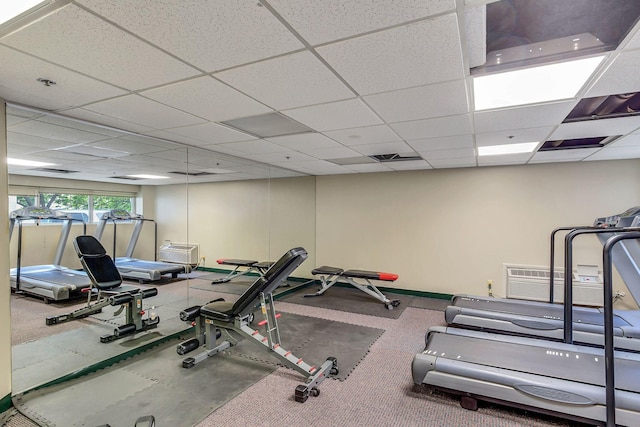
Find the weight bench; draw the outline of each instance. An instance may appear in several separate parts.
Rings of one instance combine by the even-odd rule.
[[[46,317],[46,324],[51,325],[83,318],[99,312],[106,306],[120,306],[113,315],[118,315],[125,311],[126,323],[115,328],[113,334],[100,337],[100,342],[104,343],[113,341],[138,331],[142,331],[156,327],[160,320],[153,309],[146,313],[142,307],[142,300],[157,295],[157,288],[141,289],[133,286],[123,285],[121,276],[115,264],[102,245],[95,237],[87,235],[75,237],[73,244],[81,263],[91,282],[91,287],[87,289],[87,306],[63,315]],[[96,300],[92,302],[92,296],[96,296]],[[147,318],[143,317],[147,313]]]
[[[288,251],[261,276],[234,302],[225,302],[222,298],[201,306],[194,306],[182,311],[180,315],[181,320],[193,322],[197,336],[180,344],[176,348],[178,354],[183,355],[200,347],[206,347],[199,353],[182,361],[183,368],[191,368],[196,364],[229,348],[239,342],[229,333],[232,331],[256,344],[262,349],[275,357],[284,365],[306,376],[306,383],[296,387],[294,395],[296,401],[305,402],[309,395],[315,396],[319,394],[318,385],[329,375],[334,375],[338,373],[336,357],[330,357],[318,368],[311,366],[282,347],[277,321],[280,315],[275,312],[274,302],[272,293],[284,279],[307,258],[307,252],[302,248],[295,248]],[[264,335],[250,326],[254,316],[253,312],[259,304],[264,319],[257,324],[265,327]],[[225,340],[219,341],[223,331],[226,335]]]
[[[217,259],[217,264],[224,265],[234,266],[234,270],[224,277],[224,278],[212,280],[211,284],[219,284],[228,282],[233,279],[240,276],[246,275],[252,272],[257,271],[261,276],[265,273],[273,263],[268,261],[260,262],[254,260],[234,259]]]
[[[303,297],[311,297],[320,296],[324,293],[341,279],[364,292],[383,303],[387,309],[391,310],[400,304],[400,300],[390,300],[369,280],[376,280],[392,282],[398,279],[398,274],[353,269],[346,271],[340,268],[327,266],[322,266],[312,270],[312,275],[321,275],[321,287],[319,291],[314,294],[307,294]],[[355,278],[365,279],[366,284],[355,282]]]

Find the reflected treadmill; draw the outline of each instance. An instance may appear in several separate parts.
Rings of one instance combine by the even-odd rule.
[[[122,277],[128,279],[137,280],[141,283],[152,281],[157,281],[162,279],[163,275],[170,274],[172,278],[176,278],[179,273],[187,273],[191,270],[189,265],[162,262],[158,261],[149,261],[133,258],[133,254],[145,221],[153,222],[156,228],[155,237],[154,248],[157,247],[157,226],[155,221],[145,218],[140,215],[130,214],[127,210],[115,209],[104,213],[101,218],[96,229],[94,237],[99,240],[101,240],[106,223],[110,221],[114,223],[113,244],[113,257],[116,265]],[[116,257],[116,221],[134,221],[135,225],[124,257]]]
[[[603,346],[603,336],[604,318],[603,309],[573,306],[568,316],[564,305],[513,299],[463,295],[455,295],[445,311],[445,319],[448,325],[510,334],[564,340],[564,316],[570,317],[573,322],[573,335],[575,343]],[[619,215],[597,219],[594,227],[580,227],[572,229],[565,238],[565,287],[571,285],[572,271],[572,240],[581,234],[596,234],[601,243],[616,234],[631,230],[636,230],[640,219],[637,208],[632,208]],[[621,242],[613,248],[612,260],[636,302],[640,301],[640,243],[635,240]],[[614,310],[614,344],[617,349],[640,352],[640,310]],[[551,244],[553,249],[554,232],[551,238]],[[553,281],[549,286],[553,289]]]
[[[13,290],[41,297],[46,301],[52,301],[66,300],[91,286],[91,281],[85,272],[68,268],[60,265],[74,219],[64,213],[50,209],[30,206],[10,212],[10,223],[9,232],[11,237],[15,224],[18,223],[18,237],[17,264],[16,268],[10,270],[10,283]],[[22,244],[22,222],[27,220],[63,222],[63,225],[52,264],[48,265],[21,266]]]

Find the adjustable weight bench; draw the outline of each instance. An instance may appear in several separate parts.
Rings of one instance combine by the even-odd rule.
[[[213,280],[210,284],[216,284],[225,283],[237,277],[249,274],[250,273],[256,271],[261,275],[265,273],[273,263],[268,261],[260,262],[254,260],[234,259],[218,259],[216,262],[221,265],[225,265],[234,266],[234,270],[229,273],[228,275],[223,278]]]
[[[142,300],[157,295],[157,288],[141,289],[133,286],[123,285],[121,276],[115,264],[102,245],[95,237],[87,235],[75,237],[73,244],[84,270],[87,274],[91,281],[91,287],[87,289],[88,295],[87,306],[63,315],[47,317],[46,324],[51,325],[83,318],[101,312],[105,306],[120,306],[113,315],[118,315],[125,311],[126,323],[114,329],[114,334],[99,337],[102,343],[110,342],[135,332],[142,331],[156,327],[160,320],[153,309],[146,313],[142,307]],[[96,296],[96,300],[92,302],[92,296]],[[143,317],[147,313],[147,318]]]
[[[303,297],[311,297],[320,296],[324,293],[341,279],[383,303],[387,309],[391,310],[399,305],[400,301],[396,299],[392,300],[388,299],[370,280],[376,280],[392,282],[398,279],[398,274],[353,269],[346,271],[340,268],[327,266],[322,266],[312,270],[312,275],[321,275],[321,287],[319,291],[314,294],[307,294]],[[364,279],[365,283],[359,283],[354,280],[356,278]]]
[[[179,313],[181,320],[195,323],[196,337],[186,341],[177,346],[176,353],[183,355],[200,347],[205,347],[200,353],[183,360],[182,367],[188,368],[237,344],[237,340],[229,333],[232,331],[247,339],[274,356],[284,365],[306,376],[305,384],[296,387],[294,396],[296,401],[305,402],[309,395],[315,396],[319,394],[318,385],[329,375],[336,375],[338,371],[336,357],[330,357],[318,368],[311,366],[282,347],[277,321],[280,315],[275,312],[274,302],[272,293],[284,279],[307,258],[307,252],[302,248],[295,248],[288,251],[261,276],[234,302],[229,302],[219,299],[204,305],[191,307]],[[264,319],[258,323],[258,327],[265,326],[264,335],[250,325],[253,319],[253,312],[259,304]],[[219,341],[223,331],[226,335],[225,340]]]

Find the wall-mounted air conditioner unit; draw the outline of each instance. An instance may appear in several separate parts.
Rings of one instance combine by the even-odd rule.
[[[183,264],[188,264],[194,266],[198,264],[199,258],[199,244],[190,244],[169,242],[162,245],[159,250],[159,255],[158,257],[159,261]]]

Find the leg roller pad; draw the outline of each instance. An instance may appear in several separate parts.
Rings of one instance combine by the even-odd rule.
[[[200,346],[200,342],[197,338],[193,338],[191,339],[186,341],[182,343],[177,346],[176,350],[178,355],[184,355],[196,349]]]

